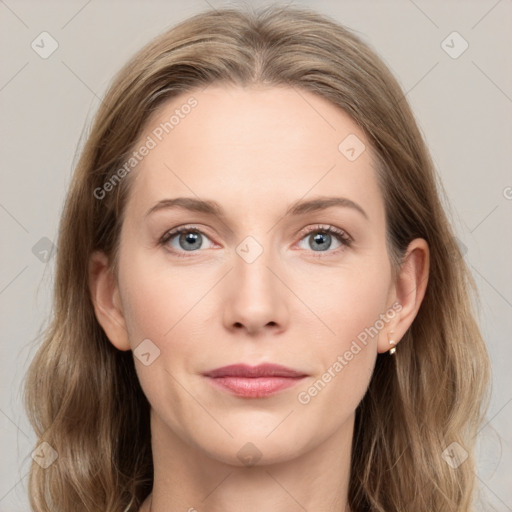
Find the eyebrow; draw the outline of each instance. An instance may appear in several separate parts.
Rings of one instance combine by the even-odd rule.
[[[348,198],[340,197],[332,197],[322,196],[317,198],[309,200],[299,200],[291,204],[285,213],[285,217],[290,216],[295,216],[327,209],[333,207],[341,207],[354,209],[358,212],[367,220],[370,220],[364,209],[358,204]],[[180,197],[171,199],[164,199],[158,202],[146,212],[146,217],[153,213],[164,209],[179,208],[194,212],[217,216],[223,218],[224,212],[220,204],[212,200],[205,200],[188,197]]]

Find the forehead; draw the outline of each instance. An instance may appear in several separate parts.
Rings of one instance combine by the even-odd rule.
[[[348,114],[324,98],[310,92],[290,87],[254,87],[246,88],[211,84],[205,89],[184,93],[165,102],[148,120],[136,148],[146,144],[152,147],[139,162],[134,173],[130,200],[137,206],[161,199],[165,196],[186,195],[231,201],[235,204],[262,199],[289,203],[305,195],[331,195],[335,191],[361,203],[366,195],[367,211],[371,209],[379,193],[374,173],[371,149],[363,131]],[[374,215],[382,205],[374,204]]]
[[[293,87],[243,87],[211,85],[204,89],[182,94],[166,102],[151,116],[146,124],[145,134],[152,133],[157,143],[166,141],[160,139],[173,139],[177,145],[187,149],[214,142],[230,152],[222,152],[228,158],[240,148],[257,151],[263,143],[276,156],[292,152],[302,157],[310,155],[317,159],[321,153],[335,155],[339,152],[338,144],[346,135],[355,134],[362,142],[365,138],[364,133],[348,114],[321,96]],[[201,155],[191,154],[190,159]]]

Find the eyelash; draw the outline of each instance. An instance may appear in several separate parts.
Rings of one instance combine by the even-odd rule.
[[[302,234],[301,240],[313,233],[332,234],[343,246],[331,251],[310,251],[314,253],[314,257],[325,257],[322,253],[326,253],[329,255],[336,254],[352,244],[353,240],[346,232],[333,226],[316,225],[309,228]],[[192,232],[201,234],[209,238],[208,235],[201,230],[192,225],[179,227],[165,233],[161,238],[158,243],[162,246],[166,245],[171,239],[180,234]],[[171,249],[171,252],[178,257],[190,257],[187,253],[187,251],[176,251]],[[190,253],[196,252],[198,251],[190,251]]]

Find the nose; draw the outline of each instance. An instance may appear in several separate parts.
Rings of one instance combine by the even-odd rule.
[[[268,331],[274,334],[284,331],[287,327],[289,319],[289,309],[287,301],[291,293],[282,282],[286,280],[283,275],[284,271],[277,258],[272,255],[270,250],[264,250],[253,262],[251,258],[245,258],[242,251],[235,253],[233,257],[233,270],[229,273],[227,286],[224,290],[223,318],[225,327],[230,331],[245,330],[246,333],[254,336],[260,334],[264,335]]]

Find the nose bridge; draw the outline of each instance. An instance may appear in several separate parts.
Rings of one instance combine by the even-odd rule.
[[[236,246],[233,265],[231,296],[227,301],[226,310],[228,324],[232,326],[241,324],[251,331],[256,331],[268,324],[284,324],[286,308],[284,302],[283,286],[273,273],[279,273],[277,262],[277,248],[272,247],[272,236],[262,230],[259,234],[248,235]]]
[[[269,269],[275,267],[275,250],[272,246],[270,234],[263,235],[248,235],[236,246],[235,273],[239,286],[253,293],[258,293],[262,292],[272,296],[272,281],[276,278]]]

